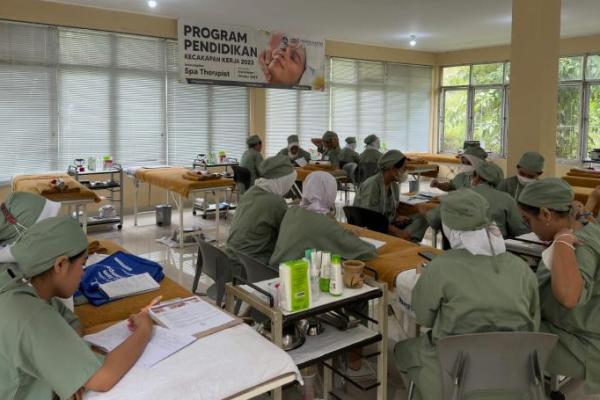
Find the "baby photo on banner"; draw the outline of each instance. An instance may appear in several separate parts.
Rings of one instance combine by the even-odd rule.
[[[179,65],[181,80],[188,83],[210,84],[323,91],[325,85],[324,75],[325,45],[324,40],[317,40],[281,32],[271,32],[249,28],[191,23],[180,19],[178,25]]]

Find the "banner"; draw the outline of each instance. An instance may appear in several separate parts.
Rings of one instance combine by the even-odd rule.
[[[179,65],[181,80],[188,83],[193,83],[312,90],[324,90],[324,63],[325,59],[324,40],[312,40],[301,36],[278,32],[270,32],[248,28],[188,23],[179,19],[178,26]]]

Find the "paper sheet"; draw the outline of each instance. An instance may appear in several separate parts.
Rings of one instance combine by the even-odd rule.
[[[152,337],[145,349],[142,355],[134,365],[138,367],[149,368],[185,347],[194,342],[196,338],[192,336],[179,334],[159,326],[155,326]],[[95,334],[84,336],[84,340],[108,352],[112,351],[127,339],[132,333],[128,330],[128,321],[122,321],[102,331]]]
[[[361,236],[360,239],[370,244],[374,245],[377,250],[387,244],[385,242],[370,238]]]
[[[427,203],[431,201],[431,199],[423,198],[419,197],[418,195],[414,196],[400,195],[399,201],[402,203],[412,205],[422,204]]]
[[[147,272],[142,274],[130,276],[105,283],[98,286],[110,299],[116,299],[129,296],[135,294],[146,292],[159,289],[160,286]]]
[[[177,302],[173,302],[166,304],[162,304],[151,308],[151,316],[158,322],[168,328],[178,333],[186,335],[197,335],[214,329],[229,323],[234,322],[234,318],[216,307],[196,297],[190,297]]]
[[[305,159],[301,157],[297,159],[296,158],[295,162],[298,166],[303,167],[307,165],[307,163]]]

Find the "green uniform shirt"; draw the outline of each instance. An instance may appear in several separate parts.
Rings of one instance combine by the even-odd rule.
[[[339,159],[340,162],[349,163],[359,163],[359,154],[355,151],[349,148],[345,147],[344,148],[340,150]]]
[[[323,158],[323,160],[327,160],[331,162],[331,165],[337,168],[339,168],[340,156],[341,151],[340,148],[332,149],[327,150],[323,145],[319,145],[321,146],[318,146],[318,152],[322,154]]]
[[[468,174],[464,172],[462,172],[458,174],[450,181],[450,190],[458,190],[464,188],[470,188],[471,186],[471,181],[472,174]]]
[[[537,331],[540,323],[539,298],[536,278],[526,263],[509,252],[496,256],[497,270],[490,256],[475,256],[464,250],[450,250],[435,258],[425,269],[412,292],[412,306],[416,315],[416,322],[424,327],[432,328],[430,335],[424,335],[398,343],[394,352],[394,358],[400,370],[407,373],[414,382],[422,399],[435,400],[442,398],[441,368],[437,356],[435,344],[441,338],[454,335],[498,331]]]
[[[306,249],[314,248],[340,255],[343,259],[353,259],[368,260],[376,257],[377,253],[375,247],[365,242],[344,228],[333,219],[325,215],[306,210],[300,207],[296,207],[288,210],[282,222],[275,248],[269,264],[276,265],[282,262],[302,258]]]
[[[360,155],[359,162],[362,163],[373,163],[377,164],[381,158],[382,154],[379,150],[373,148],[367,147]]]
[[[399,201],[399,185],[392,183],[387,190],[385,189],[383,173],[379,172],[365,180],[358,189],[355,196],[353,206],[359,207],[378,212],[386,216],[391,224],[396,216],[396,211]]]
[[[289,152],[287,147],[282,149],[281,149],[279,153],[277,154],[287,156],[291,159],[289,160],[293,163],[296,160],[300,158],[304,158],[307,163],[311,160],[311,156],[310,153],[301,148],[300,147],[298,152],[295,157],[290,157]]]
[[[518,236],[530,232],[530,230],[522,219],[515,200],[506,193],[500,191],[485,183],[483,183],[471,189],[485,198],[489,204],[490,208],[490,217],[495,222],[505,238]],[[438,230],[442,228],[440,208],[438,207],[428,212],[427,217],[428,224],[434,229]]]
[[[600,255],[600,224],[589,224],[576,232],[576,236],[583,244],[577,247],[575,253],[580,272],[584,282],[583,289],[577,306],[569,310],[562,306],[554,297],[551,285],[551,272],[542,264],[538,267],[537,272],[541,301],[541,311],[544,328],[555,334],[559,335],[559,347],[564,347],[568,351],[563,353],[573,355],[585,368],[586,385],[594,392],[600,392]],[[553,365],[549,366],[550,370],[573,376],[566,367],[572,363],[567,359],[558,359],[551,357]]]
[[[518,195],[520,194],[524,187],[518,180],[517,176],[512,176],[501,181],[498,185],[497,189],[507,193],[511,196],[516,200],[518,199]]]
[[[281,222],[287,210],[287,205],[282,197],[255,186],[242,196],[236,210],[232,223],[226,245],[226,252],[232,260],[238,260],[233,250],[244,253],[266,263],[272,255],[280,228]]]
[[[39,298],[32,287],[19,283],[9,283],[10,279],[6,273],[0,279],[0,285],[5,291],[0,294],[0,315],[2,315],[2,328],[0,332],[0,398],[8,400],[26,399],[37,400],[51,400],[53,391],[61,398],[67,398],[76,393],[102,365],[101,361],[55,309],[45,301]]]
[[[254,181],[260,176],[259,171],[259,166],[263,160],[262,154],[253,148],[249,148],[249,149],[245,151],[241,159],[240,166],[241,167],[248,169],[251,175],[251,186],[254,186]]]

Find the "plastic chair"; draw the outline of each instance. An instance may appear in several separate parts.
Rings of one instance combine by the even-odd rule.
[[[231,263],[227,255],[220,249],[204,241],[199,241],[199,251],[194,279],[192,288],[192,292],[196,292],[200,276],[203,272],[216,282],[207,290],[207,296],[215,300],[217,305],[221,307],[225,291],[225,284],[233,281],[233,273]]]
[[[446,337],[437,341],[437,353],[441,364],[442,374],[444,399],[458,400],[475,391],[497,390],[518,394],[534,393],[534,398],[545,400],[543,371],[548,359],[558,340],[557,336],[552,334],[532,332],[492,332],[488,333],[469,334]]]
[[[347,206],[343,208],[348,224],[366,228],[381,233],[387,233],[389,225],[388,219],[382,214],[371,210],[352,206]]]
[[[358,178],[357,180],[359,184],[360,184],[370,177],[378,173],[379,172],[379,168],[377,163],[367,162],[363,163],[359,163],[358,168]]]
[[[278,277],[279,273],[278,269],[270,266],[246,254],[239,252],[235,252],[239,260],[242,264],[244,268],[246,278],[249,283],[254,283]]]

